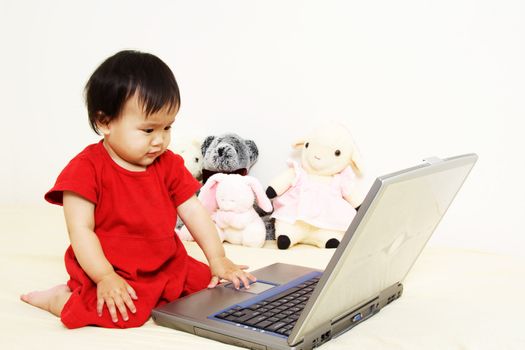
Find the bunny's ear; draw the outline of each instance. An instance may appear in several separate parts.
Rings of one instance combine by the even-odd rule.
[[[217,186],[224,178],[224,174],[219,173],[215,174],[209,178],[201,189],[200,194],[199,192],[198,198],[209,212],[210,214],[214,212],[218,209],[216,198],[216,194]]]
[[[268,213],[271,212],[273,208],[271,202],[265,193],[259,181],[255,178],[251,176],[244,176],[243,178],[251,188],[255,195],[258,206],[266,212]]]

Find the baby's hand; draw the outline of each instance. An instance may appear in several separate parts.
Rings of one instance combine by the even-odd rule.
[[[236,289],[240,289],[240,285],[241,281],[246,288],[249,288],[250,281],[255,282],[256,278],[252,275],[244,270],[249,267],[245,265],[237,265],[225,257],[219,257],[209,261],[212,275],[212,278],[207,288],[213,288],[219,283],[220,279],[225,279],[231,281],[234,285]]]
[[[101,317],[104,304],[107,306],[113,322],[117,322],[118,320],[116,309],[118,309],[124,321],[129,319],[126,307],[133,313],[136,313],[136,308],[132,300],[137,300],[138,299],[134,290],[124,279],[114,272],[103,277],[97,284],[97,312],[99,317]]]

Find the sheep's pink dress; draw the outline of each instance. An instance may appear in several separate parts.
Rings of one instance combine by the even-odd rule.
[[[346,231],[351,222],[356,214],[356,210],[343,197],[343,195],[348,195],[351,189],[355,176],[353,170],[349,166],[340,173],[333,176],[331,182],[323,183],[311,179],[301,165],[294,161],[289,161],[288,165],[294,168],[296,175],[290,188],[284,193],[273,201],[274,209],[272,217],[278,220],[292,224],[299,220],[316,227],[329,230]]]

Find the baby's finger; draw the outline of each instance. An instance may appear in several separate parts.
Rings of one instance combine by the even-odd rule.
[[[99,297],[97,300],[97,313],[100,318],[102,315],[103,308],[104,304],[105,303],[103,298]]]
[[[127,285],[127,290],[129,294],[133,300],[137,300],[138,299],[137,295],[135,291],[131,286]]]
[[[242,283],[244,287],[244,288],[249,289],[250,287],[250,282],[246,275],[244,274],[243,274],[239,277],[242,282]]]
[[[238,276],[234,273],[233,273],[227,278],[226,279],[230,280],[233,284],[236,290],[237,288],[237,291],[240,287],[241,282]]]
[[[124,303],[122,298],[121,297],[117,297],[117,298],[115,301],[116,306],[120,313],[124,321],[128,321],[129,319],[127,312],[126,306]]]
[[[257,278],[255,276],[248,272],[245,272],[245,273],[248,279],[249,278],[252,282],[256,282],[257,280]]]
[[[245,265],[237,265],[239,269],[244,270],[245,270],[249,268],[249,266]]]
[[[212,277],[208,286],[206,287],[208,288],[212,288],[216,287],[219,282],[219,277],[217,276],[212,276]]]
[[[108,297],[105,301],[107,307],[111,316],[112,320],[114,323],[118,322],[118,319],[115,306],[113,299],[109,298]]]
[[[128,309],[133,313],[136,313],[136,308],[133,302],[132,298],[133,297],[127,294],[124,294],[122,297],[123,300]]]

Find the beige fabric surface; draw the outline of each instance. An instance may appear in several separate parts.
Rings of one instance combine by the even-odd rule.
[[[402,297],[385,308],[378,314],[350,331],[322,346],[324,349],[525,349],[525,259],[516,257],[445,247],[427,247],[405,281],[405,291]],[[50,206],[20,207],[0,207],[0,275],[2,283],[0,290],[0,349],[52,348],[57,349],[188,349],[231,349],[235,347],[156,325],[150,320],[140,328],[117,330],[89,327],[73,330],[67,330],[55,316],[20,301],[19,295],[28,291],[47,288],[65,282],[67,278],[63,263],[63,254],[68,244],[61,208]],[[286,251],[277,250],[273,242],[267,242],[264,248],[257,249],[225,244],[227,254],[234,262],[246,264],[253,270],[277,261],[324,269],[334,251],[305,246],[298,246]],[[186,243],[189,253],[200,260],[204,255],[194,243]]]

